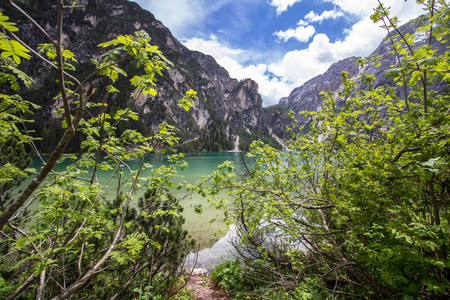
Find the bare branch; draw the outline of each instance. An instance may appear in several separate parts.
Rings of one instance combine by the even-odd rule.
[[[71,114],[69,104],[69,100],[67,96],[65,85],[64,76],[64,65],[62,51],[62,34],[63,12],[64,14],[63,6],[63,2],[64,1],[60,0],[58,4],[57,30],[57,42],[55,46],[57,55],[57,63],[58,67],[57,71],[58,75],[58,82],[60,91],[63,101],[65,114],[65,118],[67,125],[67,130],[73,135],[75,129],[74,129],[71,118]]]

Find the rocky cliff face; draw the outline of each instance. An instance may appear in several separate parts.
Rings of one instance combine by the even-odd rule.
[[[349,72],[349,76],[352,77],[358,73],[358,68],[356,64],[358,57],[351,57],[333,64],[325,73],[315,77],[299,87],[293,90],[288,97],[280,99],[279,104],[287,110],[292,110],[296,112],[307,110],[314,110],[320,107],[322,102],[322,97],[318,94],[323,91],[334,91],[340,88],[341,80],[341,73],[345,71]]]
[[[234,142],[239,134],[243,132],[252,136],[268,131],[265,120],[261,97],[258,93],[258,85],[252,80],[239,81],[230,77],[228,72],[210,56],[188,49],[173,37],[170,31],[150,13],[140,8],[138,4],[124,0],[81,0],[76,3],[85,5],[85,11],[77,10],[65,12],[64,27],[64,46],[75,53],[78,61],[77,69],[80,76],[93,69],[89,58],[99,56],[102,51],[96,45],[114,38],[118,35],[129,35],[138,30],[144,30],[150,35],[152,44],[157,46],[175,66],[164,73],[164,76],[158,79],[157,96],[142,96],[136,105],[141,113],[143,130],[150,131],[166,120],[182,129],[180,133],[182,141],[196,141],[183,144],[183,151],[216,150],[228,150],[234,147]],[[27,95],[47,109],[46,115],[35,118],[55,117],[52,113],[56,105],[51,99],[56,95],[55,84],[55,76],[47,69],[35,69],[33,62],[26,67],[36,80],[33,90],[29,91]],[[55,36],[56,0],[23,0],[21,6],[44,28]],[[5,13],[22,28],[18,35],[33,45],[47,42],[23,17],[5,7]],[[197,90],[199,99],[188,114],[181,112],[176,105],[178,100],[190,89]],[[119,84],[122,92],[111,101],[110,106],[113,110],[127,104],[127,85],[125,81]],[[126,70],[131,77],[133,70]],[[36,128],[40,131],[44,128]]]

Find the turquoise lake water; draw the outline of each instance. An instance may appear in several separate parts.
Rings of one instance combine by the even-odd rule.
[[[227,234],[228,230],[220,219],[223,212],[210,207],[206,199],[198,195],[194,194],[182,201],[184,209],[183,215],[186,220],[184,228],[187,229],[192,237],[197,240],[200,250],[210,248],[217,242]],[[182,176],[172,181],[175,182],[181,182],[185,181],[191,184],[195,184],[201,177],[210,174],[215,170],[225,161],[233,161],[238,169],[241,162],[242,153],[233,152],[201,152],[199,153],[186,153],[183,160],[187,162],[189,166],[184,170],[177,173]],[[146,162],[151,164],[155,168],[168,164],[167,155],[157,154],[149,156]],[[98,182],[102,183],[107,181],[112,173],[105,171],[98,172]],[[68,164],[66,161],[54,167],[54,172],[60,172],[64,170]],[[187,193],[182,190],[174,190],[170,192],[175,196],[181,198]],[[38,171],[42,164],[38,158],[34,158],[32,166]],[[145,190],[140,190],[133,195],[133,199],[137,201],[143,194]],[[132,169],[137,169],[140,162],[136,161],[127,162]],[[198,205],[202,205],[203,211],[201,215],[195,213],[194,207]],[[113,180],[109,185],[112,196],[113,194],[115,185]],[[144,172],[141,176],[147,176]],[[212,222],[215,218],[217,221]]]

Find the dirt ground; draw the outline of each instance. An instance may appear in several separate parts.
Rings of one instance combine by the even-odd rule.
[[[186,279],[187,284],[186,287],[193,292],[194,297],[198,300],[230,300],[231,298],[226,291],[220,291],[214,288],[209,278],[209,273],[204,269],[195,269],[190,276],[189,275]]]

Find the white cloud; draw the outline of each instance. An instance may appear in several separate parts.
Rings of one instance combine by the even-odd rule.
[[[325,2],[329,2],[332,3],[337,6],[342,10],[346,12],[358,15],[367,15],[373,12],[373,8],[377,7],[378,5],[378,1],[376,0],[325,0]],[[397,1],[399,0],[394,0]]]
[[[274,33],[278,38],[278,40],[283,40],[281,41],[287,42],[289,39],[294,38],[301,42],[306,42],[313,36],[315,32],[315,28],[314,27],[310,25],[311,26],[298,26],[294,29],[291,28],[285,31],[279,31]]]
[[[269,66],[268,70],[278,76],[281,76],[290,82],[296,87],[313,77],[324,72],[329,67],[331,63],[335,62],[337,58],[332,49],[333,46],[330,42],[328,37],[324,34],[317,34],[309,45],[307,49],[301,50],[289,51],[280,62],[274,63]]]
[[[306,26],[310,24],[304,20],[301,20],[296,24],[300,26]]]
[[[303,0],[269,0],[269,4],[275,7],[278,15],[282,13],[288,9],[291,6],[298,2],[300,2]]]
[[[280,41],[287,42],[289,39],[294,38],[301,42],[305,42],[309,41],[311,37],[315,34],[316,30],[312,25],[309,25],[309,22],[317,22],[321,23],[327,19],[336,19],[345,15],[342,12],[334,10],[335,11],[325,11],[319,15],[312,11],[311,11],[305,16],[305,20],[300,20],[297,24],[297,28],[290,28],[285,31],[278,31],[273,34],[277,36],[277,40]]]
[[[360,16],[362,18],[368,17],[379,4],[377,0],[326,0],[324,1],[329,2],[339,7],[342,11]],[[391,7],[391,11],[392,15],[398,16],[401,21],[406,22],[415,17],[423,13],[423,12],[420,6],[413,3],[415,1],[388,0],[383,0],[385,7]]]
[[[201,0],[193,0],[189,1],[181,0],[161,1],[143,0],[134,0],[137,2],[145,9],[146,9],[153,13],[158,20],[162,21],[165,26],[168,27],[175,36],[183,36],[184,29],[200,24],[207,14],[208,13],[204,8]]]
[[[194,28],[203,28],[205,19],[211,14],[227,4],[231,4],[237,6],[240,4],[246,4],[241,2],[246,0],[237,3],[233,0],[216,0],[212,1],[208,0],[169,0],[165,1],[159,0],[132,0],[140,4],[141,7],[148,10],[154,14],[157,19],[161,21],[164,25],[170,29],[174,36],[180,38],[191,32]],[[240,9],[235,9],[236,14],[240,12]]]
[[[230,56],[234,57],[239,55],[244,51],[240,49],[233,49],[225,46],[220,43],[215,35],[211,35],[209,40],[205,40],[200,38],[195,38],[182,40],[183,44],[190,49],[200,51],[198,50],[203,49],[205,53],[213,56],[217,58],[225,57]]]
[[[269,71],[294,83],[293,86],[297,87],[313,77],[323,73],[327,70],[332,63],[345,58],[353,56],[367,56],[374,50],[386,34],[383,30],[375,25],[369,20],[366,19],[357,23],[349,30],[346,38],[341,41],[331,42],[327,35],[321,33],[315,35],[312,41],[306,49],[287,52],[280,62],[274,63],[269,66]]]
[[[325,11],[321,14],[319,15],[314,12],[315,11],[311,11],[305,16],[305,20],[309,21],[310,22],[317,22],[322,23],[324,20],[329,19],[336,19],[340,17],[342,17],[345,15],[340,11],[333,10],[331,11]]]

